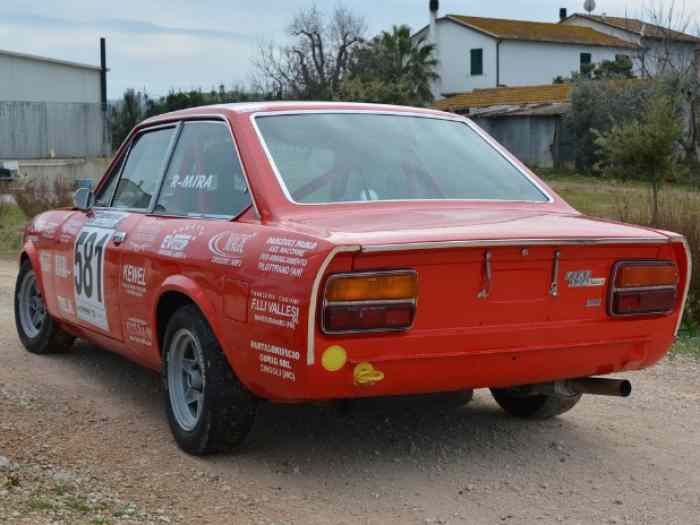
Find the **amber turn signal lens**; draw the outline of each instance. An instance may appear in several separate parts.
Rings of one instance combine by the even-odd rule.
[[[679,275],[676,266],[672,264],[663,264],[649,265],[635,264],[620,267],[618,271],[615,284],[616,288],[641,288],[663,286],[677,286],[679,279]]]
[[[417,279],[415,273],[401,273],[397,274],[359,276],[344,276],[330,279],[328,283],[325,297],[328,302],[363,301],[400,300],[414,299],[417,294]]]

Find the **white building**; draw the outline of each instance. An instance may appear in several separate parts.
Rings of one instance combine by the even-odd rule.
[[[636,19],[601,15],[575,14],[562,20],[562,25],[574,25],[578,27],[587,27],[634,44],[637,48],[634,55],[635,69],[643,76],[651,76],[668,71],[688,71],[694,69],[699,64],[698,51],[700,43],[700,38]]]
[[[102,67],[2,50],[0,50],[0,74],[4,80],[0,84],[0,102],[18,102],[92,103],[97,104],[102,102],[101,97]]]
[[[434,96],[438,99],[451,94],[471,91],[475,89],[551,84],[557,76],[569,76],[585,65],[609,60],[614,61],[618,55],[625,55],[631,58],[637,54],[638,44],[592,28],[574,24],[546,23],[454,15],[438,16],[438,0],[431,0],[431,24],[420,30],[413,38],[425,38],[436,45],[438,63],[437,72],[441,79],[434,84]]]
[[[105,40],[100,39],[100,65],[91,65],[9,51],[0,50],[0,163],[10,162],[15,167],[20,160],[26,166],[29,161],[102,157],[109,154],[111,149],[106,120],[107,102],[106,97],[107,77]]]

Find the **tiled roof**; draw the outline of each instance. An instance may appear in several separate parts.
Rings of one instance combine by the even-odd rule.
[[[644,22],[638,19],[582,14],[577,13],[572,17],[579,17],[592,20],[594,21],[650,38],[657,39],[667,39],[692,43],[700,43],[700,38],[677,31],[665,28],[657,25]]]
[[[435,108],[445,111],[463,111],[469,108],[489,107],[499,105],[518,105],[548,103],[563,103],[569,101],[575,84],[553,84],[549,85],[514,87],[506,87],[486,89],[478,89],[468,93],[457,94],[434,103]]]
[[[475,17],[456,15],[447,15],[446,18],[460,24],[500,39],[571,44],[625,48],[636,48],[636,45],[587,27],[578,26],[555,23],[545,23],[502,19]]]

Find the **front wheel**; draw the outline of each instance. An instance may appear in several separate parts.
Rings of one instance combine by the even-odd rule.
[[[29,260],[22,261],[16,283],[14,301],[15,321],[19,338],[25,348],[30,352],[36,354],[47,354],[61,352],[69,349],[75,338],[61,329],[53,319],[48,312],[45,301],[39,287],[36,274]]]
[[[527,419],[538,419],[543,420],[555,417],[571,410],[580,400],[582,395],[580,394],[568,397],[557,396],[553,395],[523,395],[512,389],[491,389],[492,395],[501,408],[510,415],[520,418]]]
[[[239,446],[252,428],[256,410],[256,399],[240,382],[233,372],[206,320],[196,306],[190,305],[181,308],[174,314],[167,325],[164,341],[163,376],[167,417],[176,442],[186,452],[197,455],[229,451]]]

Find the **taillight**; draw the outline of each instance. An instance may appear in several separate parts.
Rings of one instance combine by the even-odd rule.
[[[334,334],[365,332],[382,332],[406,330],[412,326],[415,314],[417,295],[417,274],[411,270],[340,274],[330,276],[326,284],[323,303],[322,322],[323,333]]]
[[[671,261],[627,261],[617,263],[613,269],[609,305],[609,311],[612,316],[628,316],[663,315],[671,313],[677,303],[678,293],[679,274],[676,265]]]

